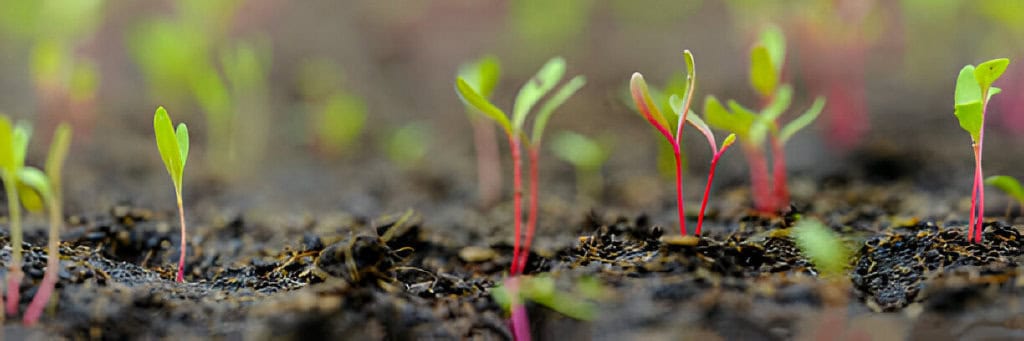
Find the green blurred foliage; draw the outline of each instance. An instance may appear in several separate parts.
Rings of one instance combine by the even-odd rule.
[[[392,162],[402,168],[407,169],[411,169],[418,165],[427,154],[431,143],[431,132],[426,124],[416,122],[412,122],[404,125],[396,129],[389,135],[384,143],[385,153]]]
[[[562,0],[558,1],[536,0],[513,0],[510,7],[510,20],[512,31],[523,43],[524,47],[529,54],[549,55],[558,52],[564,53],[566,46],[571,46],[573,41],[577,41],[590,23],[590,14],[594,4],[594,0]]]

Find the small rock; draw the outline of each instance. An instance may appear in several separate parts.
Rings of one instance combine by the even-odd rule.
[[[493,249],[486,247],[472,246],[468,246],[463,248],[459,252],[459,256],[463,261],[468,262],[484,262],[496,258],[496,253]]]

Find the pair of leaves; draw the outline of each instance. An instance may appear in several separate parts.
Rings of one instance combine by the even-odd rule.
[[[985,183],[989,185],[994,186],[1013,198],[1022,204],[1024,204],[1024,188],[1018,180],[1010,176],[1000,175],[992,176],[985,179]]]
[[[44,168],[45,172],[34,167],[28,166],[22,168],[17,172],[19,197],[24,207],[31,212],[41,212],[46,205],[62,200],[61,185],[62,177],[61,172],[70,146],[72,133],[70,126],[66,123],[61,123],[55,131]]]
[[[501,71],[500,64],[497,58],[493,56],[486,56],[473,62],[462,65],[459,69],[458,76],[463,79],[484,98],[489,98],[493,92],[500,78]]]
[[[985,108],[991,96],[999,93],[1002,90],[991,85],[1004,73],[1009,63],[1007,58],[989,60],[976,66],[968,65],[962,68],[957,78],[954,96],[954,115],[958,118],[961,128],[968,132],[975,143],[979,141],[984,119]]]
[[[167,170],[170,175],[177,191],[180,195],[184,167],[187,160],[189,149],[189,139],[187,126],[183,123],[179,123],[176,130],[173,126],[170,118],[164,108],[161,106],[156,109],[153,121],[155,136],[159,152]]]
[[[751,52],[750,77],[750,81],[753,88],[763,97],[767,98],[775,92],[780,80],[782,69],[785,59],[785,38],[781,30],[778,27],[772,26],[762,32],[760,41],[754,46]]]
[[[565,60],[560,57],[550,59],[520,90],[513,105],[513,115],[511,121],[506,113],[493,104],[482,94],[482,90],[486,90],[486,84],[481,81],[477,83],[478,88],[468,80],[460,75],[456,81],[456,90],[463,102],[479,111],[499,124],[509,135],[514,136],[522,134],[522,128],[528,114],[538,101],[552,90],[564,76],[566,67]],[[565,84],[542,104],[534,121],[531,140],[535,145],[540,142],[545,127],[552,113],[587,82],[583,76],[576,76]]]
[[[781,144],[785,144],[795,133],[811,124],[822,112],[826,103],[825,98],[819,96],[805,112],[795,119],[786,124],[782,129],[777,131],[775,121],[789,105],[792,89],[787,85],[779,88],[773,102],[759,115],[754,113],[733,100],[728,101],[729,109],[726,109],[714,96],[708,96],[705,101],[705,117],[710,126],[732,132],[752,145],[761,145],[769,132],[777,137]]]
[[[684,57],[687,69],[686,82],[682,87],[683,98],[674,93],[668,98],[669,108],[676,113],[678,121],[674,136],[672,129],[650,95],[650,91],[642,75],[638,72],[634,73],[630,82],[630,92],[638,112],[667,139],[675,146],[678,147],[684,121],[691,111],[690,107],[696,83],[695,65],[692,53],[688,50],[684,50]]]

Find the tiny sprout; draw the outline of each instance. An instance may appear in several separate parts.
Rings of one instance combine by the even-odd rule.
[[[704,193],[698,218],[698,224],[694,234],[700,235],[702,230],[702,225],[706,208],[709,198],[709,194],[716,168],[720,158],[724,153],[736,140],[736,134],[730,133],[723,141],[720,150],[718,146],[713,133],[704,121],[700,117],[695,114],[685,115],[688,122],[705,136],[712,150],[712,158],[707,182]],[[672,95],[670,101],[672,108],[678,115],[682,116],[680,111],[685,110],[683,100],[676,95]]]
[[[804,219],[797,223],[792,232],[793,237],[797,245],[805,256],[809,259],[821,275],[825,277],[839,277],[843,275],[848,264],[850,251],[839,236],[819,221],[811,219]]]
[[[166,110],[162,106],[157,108],[153,121],[156,141],[160,154],[168,172],[172,178],[179,212],[181,230],[180,253],[176,281],[180,283],[183,282],[184,266],[186,251],[186,228],[182,196],[182,182],[184,167],[187,160],[189,149],[189,139],[187,126],[180,122],[175,130]]]
[[[681,235],[687,235],[684,209],[682,179],[682,164],[681,135],[688,114],[695,86],[695,71],[693,54],[687,49],[684,53],[687,69],[688,81],[684,98],[680,102],[680,109],[676,110],[680,115],[674,132],[652,99],[643,76],[638,72],[633,74],[630,83],[631,95],[639,112],[658,132],[662,134],[672,147],[673,154],[675,157],[677,210]]]
[[[526,142],[530,161],[530,212],[523,248],[520,250],[521,230],[521,197],[522,193],[521,158],[521,145],[526,134],[523,128],[527,117],[533,107],[556,86],[565,74],[566,66],[565,60],[560,57],[550,59],[526,84],[521,87],[514,102],[511,120],[507,114],[489,101],[481,91],[486,89],[485,84],[477,80],[477,84],[472,84],[470,79],[459,76],[456,80],[456,91],[463,102],[494,121],[502,127],[508,138],[511,152],[513,168],[513,216],[515,235],[511,273],[514,276],[522,273],[526,264],[536,225],[538,210],[538,183],[539,155],[544,130],[551,114],[586,83],[584,76],[577,76],[571,79],[549,97],[537,111],[530,137]]]
[[[704,113],[707,124],[713,127],[735,133],[740,140],[750,168],[750,173],[755,209],[764,212],[777,212],[789,204],[789,193],[787,183],[784,146],[795,133],[812,123],[821,113],[825,104],[824,97],[818,97],[803,114],[780,128],[777,121],[779,117],[789,109],[793,94],[792,86],[781,82],[785,59],[785,37],[777,27],[771,27],[763,32],[760,40],[751,51],[750,76],[751,85],[761,98],[763,106],[759,113],[747,108],[731,99],[724,105],[711,95],[705,99]],[[766,151],[764,145],[766,139],[769,140],[773,164],[770,175],[765,155]]]
[[[970,134],[975,161],[975,171],[972,190],[968,240],[981,244],[984,213],[984,194],[982,160],[985,112],[989,101],[993,95],[997,94],[1002,91],[992,85],[1005,71],[1009,63],[1007,58],[989,60],[976,66],[968,65],[962,68],[957,78],[955,89],[954,114],[957,118],[961,127]]]
[[[589,300],[599,300],[603,298],[605,290],[599,281],[586,277],[579,279],[572,291],[558,290],[554,279],[549,276],[531,276],[519,278],[515,292],[510,283],[491,289],[491,294],[497,303],[506,310],[511,310],[516,303],[526,299],[539,304],[574,319],[586,321],[593,319],[596,315],[596,306]],[[519,298],[513,297],[518,294]]]
[[[995,176],[991,176],[985,179],[985,184],[993,186],[999,189],[1018,202],[1021,208],[1021,211],[1024,212],[1024,189],[1018,180],[1010,176],[1002,175]],[[1012,202],[1007,205],[1006,215],[1009,220],[1010,210]]]
[[[486,116],[470,105],[465,105],[467,114],[472,126],[477,165],[478,197],[481,207],[490,207],[500,199],[502,178],[500,168],[500,157],[498,141],[493,126],[487,121]],[[475,61],[461,65],[458,71],[458,76],[462,78],[484,98],[489,98],[500,79],[501,70],[500,63],[495,56],[485,56]]]
[[[19,174],[19,179],[21,183],[31,188],[33,196],[22,196],[24,206],[31,211],[37,211],[43,207],[34,207],[30,204],[25,202],[24,198],[38,198],[41,204],[45,204],[49,217],[48,254],[46,270],[39,288],[28,307],[23,320],[26,325],[34,325],[38,320],[55,287],[60,266],[59,235],[63,214],[61,173],[66,156],[70,147],[72,132],[70,126],[66,123],[61,123],[55,131],[45,166],[45,173],[33,167],[25,167]]]
[[[6,308],[6,314],[11,315],[16,314],[20,300],[19,288],[23,277],[22,266],[22,244],[23,236],[21,226],[21,219],[18,175],[23,169],[28,142],[31,134],[30,126],[22,122],[12,125],[10,119],[5,115],[0,115],[0,176],[5,188],[8,204],[10,231],[10,243],[12,247],[11,261],[8,265]]]
[[[566,131],[556,135],[552,145],[552,150],[556,156],[574,166],[576,173],[576,183],[577,197],[582,198],[588,197],[597,199],[603,191],[603,181],[601,173],[601,168],[609,156],[608,148],[598,142],[580,134]]]

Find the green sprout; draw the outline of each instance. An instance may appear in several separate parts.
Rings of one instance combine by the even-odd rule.
[[[1002,175],[997,175],[995,176],[991,176],[985,179],[985,184],[993,186],[1001,190],[1013,199],[1017,201],[1020,206],[1022,212],[1024,212],[1024,189],[1018,180],[1010,176]],[[1009,220],[1012,205],[1012,201],[1007,203],[1006,215]]]
[[[21,192],[27,195],[21,195],[23,205],[30,211],[37,212],[42,210],[44,205],[49,214],[48,255],[45,273],[39,288],[25,312],[24,323],[30,326],[35,324],[41,315],[44,307],[49,300],[56,284],[60,265],[59,240],[59,232],[62,222],[63,213],[62,202],[62,177],[61,172],[70,146],[72,134],[71,127],[66,123],[61,123],[55,130],[44,168],[45,172],[33,167],[25,167],[19,172],[18,177],[21,183],[32,190]]]
[[[555,136],[552,145],[552,151],[561,159],[573,165],[575,169],[577,197],[598,199],[603,191],[604,181],[601,172],[602,167],[610,155],[608,147],[581,134],[565,131]]]
[[[357,96],[343,92],[338,92],[333,95],[314,112],[314,131],[316,138],[317,146],[329,155],[335,155],[348,150],[362,132],[367,118],[367,108],[365,102]]]
[[[31,127],[27,124],[22,122],[12,125],[10,119],[5,115],[0,115],[0,178],[4,185],[8,202],[8,206],[10,230],[10,244],[12,248],[11,262],[8,266],[6,306],[6,315],[16,315],[20,300],[19,291],[20,284],[24,274],[22,270],[23,256],[22,244],[23,238],[20,207],[18,174],[23,170],[27,148],[31,133]]]
[[[750,77],[751,86],[765,104],[759,112],[747,108],[732,100],[727,101],[726,107],[712,95],[705,98],[704,114],[707,125],[734,133],[740,141],[749,164],[752,190],[756,209],[763,212],[777,212],[789,205],[789,194],[786,177],[785,153],[784,146],[795,133],[809,125],[819,116],[825,105],[825,99],[819,96],[804,113],[780,128],[778,118],[790,108],[793,92],[792,86],[781,82],[782,72],[786,54],[784,36],[779,28],[772,27],[763,32],[760,40],[751,50]],[[773,163],[771,173],[772,179],[771,184],[765,153],[764,141],[769,140]]]
[[[850,259],[850,250],[841,238],[830,229],[817,220],[811,219],[803,219],[797,223],[792,232],[792,236],[803,254],[808,258],[818,271],[821,276],[835,278],[843,276]]]
[[[176,129],[172,126],[172,122],[163,106],[157,108],[153,120],[155,136],[158,149],[165,166],[173,181],[180,220],[181,230],[180,253],[176,281],[180,283],[184,281],[183,276],[186,248],[186,227],[182,196],[182,178],[189,151],[189,139],[187,126],[183,123],[179,123]]]
[[[405,169],[411,169],[421,161],[426,156],[429,151],[430,131],[424,124],[415,122],[408,123],[396,129],[388,138],[385,143],[386,154],[392,162]]]
[[[954,114],[957,118],[962,129],[968,132],[971,136],[975,165],[971,202],[968,240],[981,244],[984,213],[984,192],[982,164],[982,158],[985,114],[989,100],[1002,90],[991,86],[1005,71],[1009,63],[1007,58],[989,60],[976,66],[968,65],[962,68],[956,80]]]
[[[466,111],[473,129],[474,143],[477,161],[478,199],[482,207],[490,207],[500,199],[501,191],[501,179],[499,149],[493,126],[487,120],[485,115],[470,105],[466,105]],[[458,75],[463,79],[485,99],[489,98],[500,79],[501,70],[499,61],[494,56],[485,56],[475,61],[459,66]]]
[[[522,251],[519,244],[522,238],[521,223],[521,197],[522,193],[521,174],[521,145],[526,134],[523,128],[528,115],[533,107],[559,83],[565,73],[566,61],[559,56],[550,60],[520,89],[514,102],[511,120],[507,114],[489,101],[473,84],[459,76],[456,81],[456,91],[464,103],[471,106],[501,126],[508,137],[513,162],[513,209],[514,227],[516,238],[513,245],[513,257],[511,275],[521,274],[525,266],[536,225],[537,215],[539,153],[545,126],[553,112],[587,82],[583,76],[577,76],[571,79],[548,98],[537,111],[530,137],[526,142],[530,160],[530,211],[526,236]]]
[[[597,308],[591,301],[601,299],[607,295],[605,289],[597,279],[590,277],[581,278],[570,291],[558,290],[554,279],[549,276],[530,276],[521,278],[518,284],[518,291],[514,293],[523,299],[532,301],[567,316],[578,320],[587,321],[591,320],[596,316]],[[502,308],[507,311],[511,309],[513,300],[513,292],[505,284],[491,289],[491,295]]]

